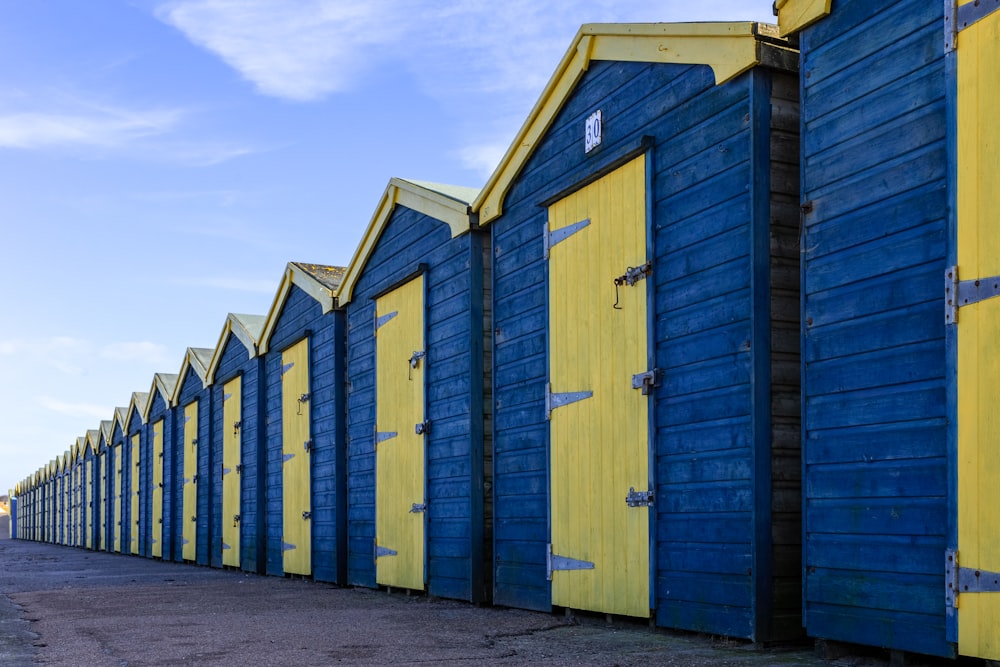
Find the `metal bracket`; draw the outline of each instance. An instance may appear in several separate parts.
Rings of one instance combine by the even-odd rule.
[[[630,507],[651,507],[654,503],[654,493],[652,490],[644,491],[637,491],[631,486],[626,497],[626,504]]]
[[[591,562],[567,557],[554,554],[552,545],[550,542],[547,546],[547,580],[552,581],[553,572],[560,571],[595,569],[595,564]]]
[[[380,546],[375,541],[374,553],[375,559],[382,557],[390,556],[394,556],[399,555],[397,551]]]
[[[560,407],[592,397],[593,393],[592,391],[552,393],[551,388],[551,383],[546,383],[545,392],[545,403],[546,419],[550,419],[552,411]]]
[[[311,519],[311,512],[309,511],[303,511],[302,514],[302,518],[303,520],[307,520]]]
[[[654,368],[654,369],[641,373],[632,376],[632,389],[641,389],[643,395],[647,395],[651,394],[653,388],[659,386],[662,375],[662,370]]]
[[[415,433],[418,435],[425,435],[429,434],[431,426],[431,420],[426,420],[423,422],[415,424]]]
[[[282,552],[296,549],[298,547],[294,544],[285,542],[282,540],[281,544],[282,550]]]
[[[1000,573],[960,567],[957,550],[947,550],[946,555],[946,604],[953,608],[959,608],[959,596],[963,593],[995,593],[1000,592]]]
[[[946,55],[955,50],[957,38],[957,0],[944,0],[944,52]]]
[[[545,227],[543,235],[544,249],[544,258],[548,259],[550,255],[550,251],[552,247],[586,227],[591,223],[590,219],[585,219],[554,231],[550,231],[548,222],[545,223]]]
[[[426,503],[413,503],[409,513],[417,513],[426,512],[427,508]]]
[[[294,362],[289,362],[291,363],[284,364],[281,368],[281,375],[283,375],[288,372],[291,368],[293,368],[295,364]]]
[[[398,315],[398,311],[394,311],[384,315],[376,317],[374,326],[376,333],[378,329]]]
[[[387,440],[397,437],[398,433],[396,432],[380,432],[376,430],[374,437],[374,444],[377,449],[379,444]]]
[[[293,453],[284,453],[282,457],[282,463],[284,463],[294,458],[295,454]]]
[[[958,33],[990,15],[1000,9],[1000,0],[976,0],[975,2],[967,3],[956,8],[955,32]],[[952,4],[957,4],[956,0],[952,0]]]
[[[958,309],[962,307],[975,304],[985,300],[1000,296],[1000,276],[960,281],[958,266],[952,266],[945,270],[945,324],[953,324],[958,322]]]

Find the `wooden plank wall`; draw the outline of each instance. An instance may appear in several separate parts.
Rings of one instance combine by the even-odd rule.
[[[947,172],[943,3],[919,0],[873,3],[863,0],[834,0],[830,16],[802,32],[803,192],[808,207],[803,230],[804,295],[805,623],[810,636],[940,655],[952,653],[945,640],[944,555],[948,527],[944,304],[942,282],[946,252]]]
[[[162,553],[162,560],[174,560],[172,532],[176,524],[176,515],[172,506],[173,496],[175,492],[173,471],[170,464],[174,444],[173,427],[173,411],[168,407],[169,397],[165,401],[158,389],[150,394],[151,407],[148,422],[148,440],[150,444],[147,457],[152,467],[152,427],[158,420],[163,419],[163,464]],[[151,469],[144,494],[144,506],[148,516],[152,516]]]
[[[426,292],[426,416],[433,424],[425,442],[427,462],[427,591],[435,596],[476,601],[483,600],[483,426],[481,403],[483,377],[481,372],[484,355],[483,309],[480,303],[474,312],[472,302],[482,296],[483,240],[470,233],[452,239],[447,225],[421,213],[397,205],[355,286],[353,299],[348,306],[348,348],[349,526],[349,584],[374,587],[375,490],[373,433],[375,426],[375,386],[374,303],[372,299],[418,269],[423,262],[429,268],[424,276]]]
[[[189,368],[183,377],[177,378],[180,385],[178,409],[174,410],[177,422],[177,468],[178,474],[175,480],[175,489],[180,499],[183,495],[183,483],[184,457],[191,451],[181,440],[184,434],[184,408],[194,400],[198,400],[197,464],[196,501],[196,564],[201,565],[208,565],[210,561],[210,546],[213,536],[210,531],[213,520],[210,511],[210,502],[211,490],[216,481],[210,472],[210,455],[214,442],[211,426],[212,397],[210,388],[204,388],[201,380],[195,372]],[[180,555],[183,545],[183,526],[185,521],[190,521],[190,517],[182,516],[177,528],[175,548]],[[178,500],[178,508],[182,509],[182,500]]]
[[[337,467],[344,445],[342,433],[343,403],[338,403],[344,375],[342,361],[335,356],[341,345],[336,338],[343,335],[340,311],[332,311],[324,315],[320,304],[297,286],[292,285],[272,335],[264,364],[266,369],[266,447],[267,453],[266,492],[267,574],[283,575],[283,562],[281,546],[283,516],[282,509],[282,429],[281,352],[309,333],[311,434],[314,445],[311,455],[312,497],[312,570],[314,579],[339,583],[343,581],[342,544],[346,531],[340,521],[346,511],[341,505],[344,490],[343,469]]]

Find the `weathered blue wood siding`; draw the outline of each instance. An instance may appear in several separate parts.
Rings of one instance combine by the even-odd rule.
[[[810,636],[939,655],[953,654],[945,639],[944,555],[949,527],[944,302],[942,282],[947,248],[946,221],[948,217],[945,79],[942,3],[919,0],[873,3],[862,0],[834,0],[831,15],[801,33],[803,124],[803,196],[808,205],[803,228],[803,303],[805,510],[804,585],[805,625]]]
[[[283,518],[282,511],[282,426],[281,352],[307,336],[309,340],[310,417],[313,446],[311,453],[311,479],[312,573],[315,580],[342,583],[346,575],[346,503],[344,415],[344,396],[343,313],[337,309],[323,315],[321,304],[293,284],[271,335],[264,361],[265,374],[267,435],[266,494],[267,574],[283,575],[283,562],[281,544]]]
[[[798,631],[798,511],[786,492],[773,486],[774,468],[791,477],[788,489],[796,493],[798,443],[785,397],[798,404],[797,367],[796,312],[797,95],[793,75],[756,69],[718,87],[708,67],[595,61],[583,77],[509,190],[502,217],[491,223],[494,246],[494,422],[495,602],[548,611],[552,594],[545,574],[548,527],[548,427],[545,416],[547,292],[541,233],[547,214],[542,204],[608,170],[645,147],[650,168],[655,366],[664,372],[662,385],[655,390],[655,440],[654,602],[657,625],[760,639],[794,636]],[[597,108],[603,110],[605,136],[601,149],[585,158],[582,150],[584,119]],[[791,434],[781,441],[771,430],[780,424]],[[784,248],[784,257],[768,247],[771,239]],[[789,181],[772,192],[772,179]],[[770,379],[781,372],[781,391]]]
[[[142,521],[146,518],[143,514],[142,499],[143,448],[145,437],[145,426],[139,413],[134,411],[128,425],[128,434],[124,441],[123,456],[124,460],[122,481],[123,487],[122,509],[124,536],[122,552],[131,554],[133,546],[131,531],[133,525],[138,524],[139,530],[138,536],[137,555],[147,555],[148,551],[144,551]],[[139,506],[139,516],[134,516],[132,510],[132,481],[135,476],[139,478],[140,501]],[[132,454],[132,439],[135,434],[139,436],[139,443],[140,454],[137,466]]]
[[[258,493],[263,493],[263,486],[258,484],[259,470],[258,455],[262,393],[259,389],[259,368],[261,361],[258,357],[250,358],[247,349],[236,336],[230,335],[225,344],[214,378],[213,419],[212,430],[223,435],[228,427],[223,424],[223,406],[222,393],[226,384],[237,376],[241,376],[241,442],[239,482],[240,486],[240,568],[249,572],[263,572],[264,534],[263,518],[258,509]],[[213,494],[213,512],[221,517],[222,483],[216,485]],[[218,456],[218,470],[222,465],[222,451],[220,446]],[[221,549],[221,523],[218,527],[219,544],[214,548]]]
[[[426,265],[424,326],[426,335],[425,417],[434,425],[425,437],[427,508],[425,537],[427,590],[431,595],[479,602],[489,597],[484,582],[488,545],[484,544],[483,321],[483,253],[488,250],[488,239],[476,231],[453,238],[447,224],[398,204],[393,211],[359,277],[347,313],[349,477],[349,584],[375,587],[374,553],[376,492],[374,438],[376,404],[374,298],[416,272],[422,264]]]
[[[170,405],[170,397],[163,396],[157,388],[150,393],[150,403],[147,425],[149,445],[147,458],[150,466],[146,484],[148,497],[146,508],[147,516],[152,517],[152,471],[153,459],[152,446],[153,436],[152,429],[158,420],[163,420],[163,431],[162,436],[163,448],[162,529],[161,556],[163,560],[175,560],[173,535],[177,525],[177,516],[173,507],[173,498],[176,492],[174,472],[170,464],[174,448],[174,422],[173,415],[175,411]],[[156,529],[149,520],[150,529]],[[150,550],[152,544],[150,536]]]
[[[214,536],[211,531],[212,521],[210,510],[210,499],[213,486],[217,483],[210,470],[210,459],[215,443],[211,427],[212,403],[211,387],[204,387],[201,378],[190,367],[178,381],[180,388],[175,420],[177,439],[176,443],[180,443],[184,433],[183,423],[185,406],[198,399],[198,431],[196,497],[196,564],[208,566],[211,540]],[[179,496],[177,508],[182,504],[184,459],[188,452],[187,448],[181,444],[177,448],[177,453],[175,487]],[[175,548],[180,555],[183,545],[183,528],[178,526]]]

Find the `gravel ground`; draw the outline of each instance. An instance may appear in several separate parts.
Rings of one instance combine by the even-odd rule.
[[[723,667],[877,665],[886,663],[869,659],[820,660],[809,647],[763,649],[743,642],[656,630],[641,625],[570,619],[557,615],[469,605],[464,603],[355,588],[340,588],[308,581],[260,576],[6,539],[0,543],[0,665],[106,665],[117,667],[148,665],[374,665],[427,663],[437,665],[710,665]]]

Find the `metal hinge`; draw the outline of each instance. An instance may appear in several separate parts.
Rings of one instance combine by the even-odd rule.
[[[547,580],[552,581],[553,572],[560,571],[594,569],[596,565],[592,562],[567,557],[554,554],[552,545],[550,542],[547,546]]]
[[[427,508],[426,503],[413,503],[409,513],[417,513],[426,512]]]
[[[961,281],[959,279],[959,270],[957,266],[951,266],[946,269],[945,276],[945,324],[953,324],[958,322],[958,309],[964,306],[975,304],[988,299],[1000,296],[1000,276]]]
[[[290,362],[288,363],[283,365],[281,368],[280,374],[283,375],[285,374],[294,367],[295,363],[294,362]]]
[[[946,602],[948,607],[959,608],[959,596],[963,593],[993,593],[1000,592],[1000,573],[969,568],[960,567],[958,554],[957,550],[946,550]]]
[[[585,219],[554,231],[550,231],[548,222],[545,223],[543,235],[544,249],[544,258],[548,259],[552,247],[586,227],[591,223],[590,219]]]
[[[376,560],[381,557],[390,556],[394,556],[399,555],[397,551],[383,547],[378,545],[377,540],[374,543],[374,556]]]
[[[424,435],[429,434],[431,426],[431,420],[426,420],[423,422],[415,424],[415,433],[418,435]]]
[[[654,369],[641,373],[636,374],[632,376],[632,389],[641,389],[643,395],[647,395],[651,394],[653,388],[659,386],[661,378],[663,374],[661,370],[654,368]]]
[[[380,443],[393,438],[397,437],[398,432],[380,432],[376,429],[374,436],[374,445],[376,449]]]
[[[381,316],[376,316],[374,323],[374,328],[375,332],[385,324],[391,320],[398,315],[398,311],[392,311],[392,312],[385,314]]]
[[[630,507],[651,507],[654,503],[654,493],[652,490],[642,491],[637,491],[631,486],[626,497],[626,504]]]
[[[551,383],[546,383],[545,390],[545,405],[546,419],[550,419],[552,411],[557,408],[592,397],[593,391],[554,393],[551,390]]]

